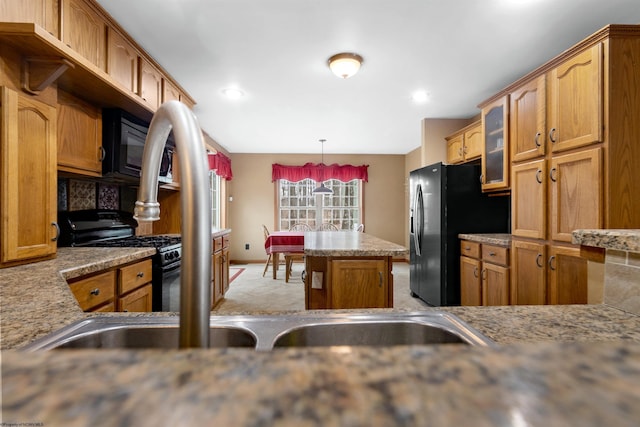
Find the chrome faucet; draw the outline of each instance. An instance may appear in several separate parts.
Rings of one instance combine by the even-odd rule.
[[[145,142],[138,199],[135,204],[134,218],[141,221],[154,221],[159,219],[160,208],[157,201],[158,179],[163,151],[170,132],[173,131],[179,156],[179,165],[182,219],[181,224],[182,244],[180,296],[180,333],[179,344],[180,348],[209,347],[209,324],[211,301],[211,264],[212,260],[211,217],[211,197],[208,185],[208,170],[207,157],[202,133],[195,116],[187,106],[177,101],[168,101],[160,106],[153,116]]]

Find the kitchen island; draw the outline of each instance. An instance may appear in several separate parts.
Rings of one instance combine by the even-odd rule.
[[[304,248],[305,260],[305,309],[350,309],[373,308],[393,308],[393,257],[405,256],[409,251],[402,246],[386,241],[365,233],[350,231],[305,232],[305,244]]]
[[[105,268],[105,264],[147,256],[141,249],[60,249],[57,260],[0,270],[2,360],[3,422],[85,426],[104,425],[208,425],[243,426],[270,425],[312,426],[441,425],[525,425],[636,426],[640,420],[640,316],[606,305],[470,307],[443,307],[498,343],[498,348],[457,345],[376,347],[284,348],[262,353],[249,349],[175,350],[67,350],[27,353],[18,349],[38,337],[91,314],[82,312],[65,283],[65,276]],[[396,308],[365,310],[369,312],[403,311]],[[114,313],[109,316],[138,316],[142,314]],[[167,313],[147,313],[142,315],[172,315]]]

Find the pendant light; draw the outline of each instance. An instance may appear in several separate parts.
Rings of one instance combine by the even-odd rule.
[[[324,176],[323,172],[324,170],[323,149],[324,142],[327,140],[323,139],[320,139],[319,141],[321,142],[322,146],[322,158],[320,166],[321,168],[321,182],[319,186],[313,190],[312,194],[333,194],[333,191],[325,186],[324,183]]]

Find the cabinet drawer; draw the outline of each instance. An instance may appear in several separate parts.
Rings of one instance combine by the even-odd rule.
[[[218,252],[218,251],[222,250],[223,244],[223,239],[222,237],[218,237],[214,239],[214,243],[213,248],[214,248],[214,252]]]
[[[230,245],[230,237],[227,235],[226,235],[222,237],[223,240],[222,245],[223,249],[226,248],[228,248]]]
[[[137,288],[151,281],[152,279],[152,263],[150,259],[120,268],[119,291],[117,292],[121,295]]]
[[[490,263],[502,265],[507,266],[509,258],[509,248],[497,246],[489,245],[482,245],[482,260]]]
[[[113,299],[115,290],[116,271],[112,270],[79,280],[69,285],[81,308],[85,311],[89,311],[90,309]]]
[[[460,247],[461,255],[473,258],[480,258],[480,243],[464,240],[463,240]]]

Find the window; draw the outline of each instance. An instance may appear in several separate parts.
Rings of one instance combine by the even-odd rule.
[[[221,189],[221,179],[212,169],[209,173],[209,181],[211,196],[211,225],[212,229],[217,229],[221,228],[220,214],[221,198],[222,197],[220,189]]]
[[[310,178],[297,182],[292,182],[281,178],[278,182],[279,195],[278,199],[279,225],[279,230],[288,230],[293,224],[304,223],[314,229],[323,223],[330,223],[343,230],[352,230],[355,224],[360,224],[362,216],[361,180],[355,179],[346,183],[338,180],[325,180],[325,186],[333,190],[333,194],[313,194],[313,190],[317,187],[318,183]]]

